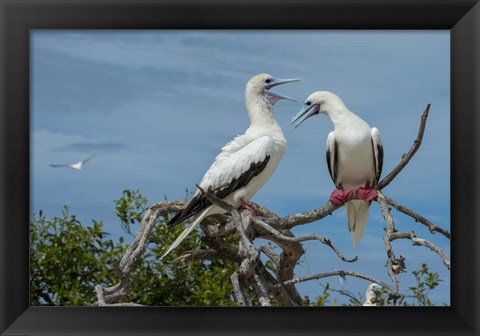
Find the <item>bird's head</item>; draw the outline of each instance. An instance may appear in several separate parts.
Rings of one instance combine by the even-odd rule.
[[[247,82],[246,87],[246,96],[259,96],[265,99],[273,105],[278,101],[282,99],[292,100],[293,101],[298,102],[296,99],[270,91],[270,89],[274,87],[279,85],[302,80],[297,78],[293,79],[282,79],[276,78],[268,74],[263,73],[257,75],[253,77]]]
[[[375,292],[376,291],[380,291],[382,288],[383,287],[375,283],[372,283],[367,287],[366,294],[367,299],[375,298],[377,296]]]
[[[336,95],[330,92],[326,91],[317,91],[308,96],[303,105],[301,109],[293,119],[292,118],[291,125],[295,128],[297,127],[307,119],[315,115],[322,113],[327,114],[329,105],[334,102],[341,102],[340,98]]]
[[[365,296],[365,301],[362,306],[376,306],[378,305],[376,301],[379,299],[380,292],[382,288],[383,287],[375,283],[371,283],[367,288]]]

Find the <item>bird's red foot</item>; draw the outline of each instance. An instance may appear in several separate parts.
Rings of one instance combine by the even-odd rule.
[[[358,198],[364,201],[371,201],[375,199],[378,195],[377,190],[373,187],[361,187],[356,190],[356,194]]]
[[[248,203],[244,202],[243,201],[240,207],[241,210],[242,208],[246,209],[251,212],[251,214],[254,216],[252,217],[256,217],[256,214],[254,210]]]
[[[352,191],[350,190],[336,189],[331,193],[330,197],[330,201],[334,204],[337,205],[341,205],[349,201],[352,196]]]

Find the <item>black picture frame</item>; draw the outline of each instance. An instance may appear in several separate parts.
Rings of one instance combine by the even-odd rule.
[[[144,1],[126,0],[78,1],[46,1],[0,0],[1,43],[0,150],[0,326],[1,335],[288,335],[346,334],[479,335],[480,270],[479,245],[479,170],[480,16],[480,3],[471,0],[373,1],[359,0],[259,1]],[[393,308],[365,309],[333,307],[324,308],[142,307],[29,307],[29,170],[30,129],[29,124],[29,31],[33,29],[168,29],[447,29],[451,31],[451,138],[452,294],[451,307],[419,308]]]

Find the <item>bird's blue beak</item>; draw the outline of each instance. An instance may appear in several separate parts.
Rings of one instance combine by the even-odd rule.
[[[320,106],[317,104],[313,104],[307,105],[307,103],[305,103],[302,108],[292,120],[291,123],[294,129],[296,128],[307,119],[319,113]]]
[[[265,93],[271,97],[272,97],[277,101],[281,99],[284,99],[293,101],[297,102],[299,101],[291,97],[274,92],[270,91],[270,89],[276,86],[288,83],[299,81],[301,81],[302,80],[298,78],[292,79],[281,79],[273,78],[271,82],[267,85],[265,85],[266,92]]]

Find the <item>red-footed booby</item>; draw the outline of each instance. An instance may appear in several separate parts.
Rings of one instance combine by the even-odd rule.
[[[322,113],[328,115],[334,126],[334,130],[328,134],[326,145],[326,156],[329,173],[337,189],[330,195],[330,201],[335,204],[342,204],[346,203],[348,228],[352,235],[354,247],[362,239],[369,213],[369,207],[372,200],[376,198],[377,194],[375,187],[379,180],[381,174],[383,162],[383,148],[380,134],[377,128],[371,128],[366,122],[349,110],[338,96],[328,91],[319,91],[310,95],[306,100],[302,108],[292,121],[292,125],[296,128],[309,117]],[[360,200],[350,200],[354,191]]]
[[[377,295],[375,291],[376,290],[380,290],[382,287],[377,284],[373,283],[368,286],[365,294],[366,298],[364,304],[363,302],[363,306],[377,306],[377,304],[372,302],[372,299],[377,299]]]
[[[207,171],[199,184],[204,190],[210,189],[216,196],[237,208],[242,206],[252,211],[247,203],[272,175],[286,151],[287,143],[280,127],[274,118],[273,111],[274,104],[281,99],[296,100],[269,90],[275,86],[301,80],[299,79],[277,79],[268,74],[258,74],[247,82],[245,92],[245,101],[250,120],[250,126],[243,135],[239,135],[226,145],[222,149],[211,166]],[[169,247],[160,258],[161,260],[180,244],[196,227],[205,217],[215,214],[225,213],[226,211],[207,200],[198,189],[187,205],[169,221],[168,226],[172,227],[192,217],[191,223]]]
[[[67,164],[49,164],[50,167],[58,168],[62,167],[66,167],[71,168],[75,170],[82,170],[84,164],[89,161],[95,156],[93,155],[89,157],[88,158],[75,163]]]

